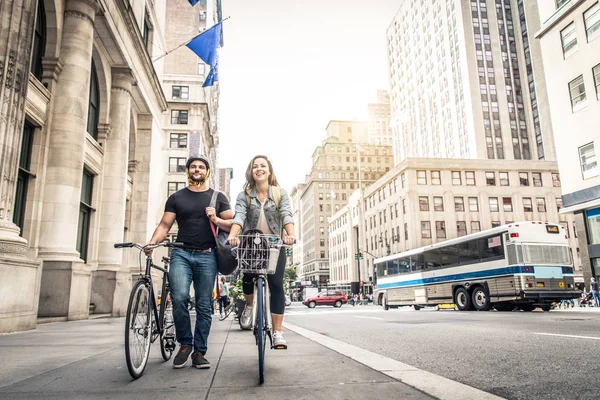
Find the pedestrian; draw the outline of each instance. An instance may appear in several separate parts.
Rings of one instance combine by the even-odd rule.
[[[206,157],[199,155],[190,157],[186,164],[186,172],[188,180],[188,186],[172,194],[167,200],[163,216],[151,239],[147,244],[156,244],[164,241],[175,220],[178,225],[177,241],[183,243],[184,248],[174,248],[171,255],[169,277],[176,335],[180,348],[173,362],[173,368],[181,368],[185,366],[191,353],[193,366],[197,368],[210,368],[210,362],[205,358],[212,319],[212,304],[211,293],[214,287],[217,273],[217,266],[215,249],[216,243],[209,221],[223,230],[230,230],[233,214],[229,202],[223,193],[218,194],[215,207],[209,207],[214,190],[209,188],[210,163]],[[192,335],[189,311],[187,305],[190,299],[190,287],[193,282],[194,287],[196,318],[194,333]]]
[[[599,289],[598,283],[594,277],[592,277],[591,280],[590,284],[590,288],[594,301],[595,307],[599,307],[600,306]]]
[[[224,308],[226,308],[229,304],[229,289],[225,276],[222,276],[218,285],[219,289],[219,300],[218,298],[219,306],[219,312],[222,319],[223,316]]]
[[[352,306],[354,307],[356,305],[357,299],[357,295],[355,292],[352,296]]]
[[[292,245],[295,241],[294,224],[289,196],[285,190],[280,188],[270,160],[265,155],[256,155],[250,162],[246,170],[244,190],[237,196],[235,208],[235,215],[228,240],[232,246],[237,246],[239,242],[237,236],[241,231],[245,232],[251,229],[257,229],[265,233],[283,237],[285,245]],[[267,276],[270,293],[270,305],[273,327],[273,346],[277,348],[287,348],[287,343],[281,331],[285,306],[285,298],[283,281],[286,261],[285,249],[281,247],[275,273]],[[253,288],[253,281],[255,274],[244,273],[242,286],[246,301],[246,305],[240,319],[240,326],[244,329],[250,329],[252,322]]]

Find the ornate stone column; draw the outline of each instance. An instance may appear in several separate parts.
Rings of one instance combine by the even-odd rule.
[[[128,297],[131,286],[131,274],[123,269],[123,251],[114,249],[114,243],[123,241],[124,234],[129,146],[129,139],[131,116],[131,90],[134,79],[130,69],[126,68],[112,67],[112,84],[110,110],[110,121],[111,129],[105,141],[104,150],[103,182],[102,189],[102,202],[100,216],[100,227],[98,261],[98,269],[93,273],[92,288],[92,302],[96,305],[95,313],[110,313],[114,316],[125,316]]]
[[[0,332],[30,329],[35,328],[37,313],[37,300],[40,269],[38,263],[26,258],[27,241],[19,236],[20,230],[13,222],[13,211],[22,135],[24,125],[26,96],[27,92],[36,4],[36,0],[5,0],[0,3],[0,90],[0,282]]]
[[[53,96],[54,105],[52,119],[52,130],[49,134],[49,146],[40,237],[40,249],[38,255],[43,261],[43,272],[40,293],[39,316],[66,316],[70,319],[80,319],[89,317],[89,302],[91,287],[91,272],[89,267],[83,264],[76,249],[87,118],[93,41],[93,27],[95,16],[99,6],[96,0],[67,0],[65,6],[60,57],[63,66]]]

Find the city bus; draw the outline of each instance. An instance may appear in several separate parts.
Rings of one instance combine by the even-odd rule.
[[[474,310],[485,311],[494,308],[499,311],[511,311],[517,307],[524,311],[531,311],[538,307],[549,312],[552,303],[564,299],[578,298],[580,294],[575,286],[573,269],[567,235],[563,227],[558,224],[528,221],[509,224],[408,251],[376,259],[374,265],[377,276],[375,299],[386,310],[391,307],[412,306],[417,310],[423,307],[454,303],[455,309],[462,311]]]

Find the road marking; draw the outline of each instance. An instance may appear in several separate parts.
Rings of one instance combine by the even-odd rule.
[[[384,320],[384,318],[376,317],[360,316],[356,316],[355,318],[371,319],[378,320]]]
[[[292,324],[284,322],[283,326],[290,330],[339,353],[377,371],[441,400],[497,400],[502,398],[469,386],[417,368],[369,351]]]
[[[533,333],[538,335],[553,336],[563,337],[574,338],[585,339],[600,340],[600,337],[581,336],[575,335],[556,334],[548,333],[541,333],[537,332],[539,333]]]

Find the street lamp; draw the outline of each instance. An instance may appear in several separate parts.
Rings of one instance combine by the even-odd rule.
[[[363,232],[363,219],[364,195],[362,186],[361,161],[361,152],[364,150],[360,144],[356,142],[356,146],[358,169],[357,173],[358,175],[358,184],[359,194],[358,213],[359,219],[358,223],[357,240],[357,263],[358,273],[359,291],[362,291],[362,287],[360,286],[361,280],[361,271],[360,262],[362,259],[361,242],[360,233]]]

